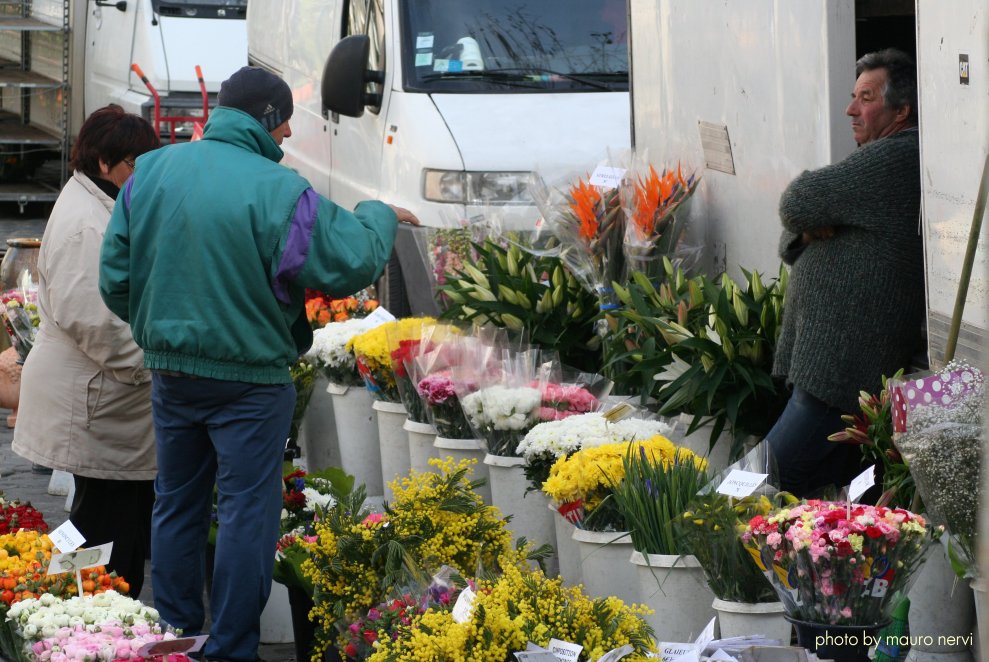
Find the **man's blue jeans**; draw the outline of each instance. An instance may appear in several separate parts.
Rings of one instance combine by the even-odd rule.
[[[282,461],[295,401],[294,385],[264,385],[167,375],[155,372],[152,383],[152,404],[157,446],[158,473],[155,483],[156,498],[152,520],[152,580],[155,605],[164,621],[190,635],[200,633],[204,624],[203,594],[205,561],[215,483],[219,521],[210,605],[211,627],[204,654],[210,660],[255,662],[260,632],[260,615],[269,596],[282,500]]]
[[[796,386],[782,414],[766,437],[779,468],[781,489],[788,491],[799,497],[821,496],[817,493],[832,485],[839,488],[848,484],[861,469],[861,453],[857,446],[828,441],[827,436],[844,429],[847,425],[841,419],[842,411],[832,407]]]

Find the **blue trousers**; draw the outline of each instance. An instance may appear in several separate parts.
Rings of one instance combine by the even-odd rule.
[[[823,496],[821,492],[831,487],[839,488],[847,485],[861,470],[861,452],[857,446],[828,441],[828,436],[845,428],[847,424],[841,420],[842,411],[828,405],[795,385],[792,394],[782,414],[766,437],[779,468],[781,489],[788,491],[801,498]]]
[[[211,660],[255,662],[260,632],[260,615],[269,597],[282,500],[282,461],[295,401],[293,385],[264,385],[154,374],[152,383],[153,416],[156,435],[158,472],[155,484],[156,499],[152,519],[152,583],[156,609],[164,621],[190,635],[201,633],[205,618],[203,599],[205,561],[215,484],[217,492],[218,528],[210,605],[211,625],[203,656]]]

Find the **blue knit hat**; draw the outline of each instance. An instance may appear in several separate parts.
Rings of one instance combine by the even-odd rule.
[[[259,67],[244,66],[222,83],[217,100],[218,106],[232,107],[247,113],[260,122],[269,132],[290,119],[294,110],[291,89],[281,78]]]

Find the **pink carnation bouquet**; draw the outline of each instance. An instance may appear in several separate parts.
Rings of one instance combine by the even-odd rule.
[[[770,580],[791,619],[821,624],[871,626],[886,622],[902,598],[932,536],[923,517],[905,510],[846,503],[811,500],[751,518],[741,534],[742,542],[760,568]]]

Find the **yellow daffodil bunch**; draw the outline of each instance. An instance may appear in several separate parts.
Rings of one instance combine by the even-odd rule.
[[[678,447],[664,436],[657,435],[646,440],[629,443],[617,443],[582,449],[571,455],[559,458],[551,468],[549,477],[543,485],[543,491],[558,504],[582,501],[586,513],[592,512],[610,492],[611,486],[620,482],[624,477],[624,460],[629,453],[645,454],[648,459],[669,466],[679,452],[681,460],[691,458],[700,469],[706,468],[706,461],[685,448]]]
[[[592,599],[583,594],[578,587],[564,587],[559,579],[548,579],[540,571],[531,571],[504,561],[504,572],[498,579],[479,581],[470,619],[463,623],[455,622],[450,611],[430,609],[413,621],[412,625],[393,640],[381,640],[377,651],[369,659],[376,662],[394,662],[438,660],[460,660],[467,662],[512,661],[514,652],[525,650],[529,641],[545,647],[554,638],[583,645],[579,660],[596,660],[612,649],[631,644],[635,651],[623,660],[643,660],[654,648],[651,629],[641,618],[649,609],[639,606],[629,606],[614,597]]]
[[[368,389],[377,399],[397,403],[401,402],[392,365],[392,353],[398,348],[398,339],[418,339],[423,326],[434,325],[437,320],[427,317],[408,318],[387,322],[353,337],[347,342],[346,351],[354,352],[358,370]]]

